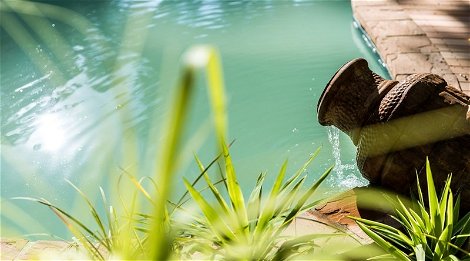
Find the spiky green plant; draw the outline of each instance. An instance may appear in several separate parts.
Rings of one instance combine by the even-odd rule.
[[[121,203],[124,213],[117,213],[101,189],[104,216],[79,188],[70,183],[85,201],[95,223],[94,226],[87,225],[63,209],[43,199],[30,199],[47,206],[59,217],[92,258],[100,260],[112,258],[165,260],[169,258],[191,258],[195,257],[231,259],[235,258],[281,260],[310,253],[314,247],[313,240],[332,235],[316,234],[299,237],[281,235],[297,216],[317,203],[309,201],[312,195],[332,170],[330,167],[311,187],[303,191],[302,186],[306,177],[304,171],[319,152],[319,149],[311,156],[301,169],[284,183],[284,179],[287,168],[287,160],[283,165],[268,196],[263,198],[264,174],[260,175],[248,201],[245,201],[242,191],[239,185],[226,140],[226,111],[223,82],[218,55],[214,48],[207,46],[198,46],[188,51],[183,62],[182,72],[165,130],[165,142],[161,148],[158,171],[154,176],[148,178],[153,184],[154,195],[143,186],[144,179],[138,180],[131,174],[126,175],[136,188],[136,193],[129,199],[123,199]],[[206,167],[195,157],[202,174],[192,184],[184,180],[188,193],[199,207],[203,215],[199,216],[196,212],[189,211],[183,206],[185,194],[177,203],[169,202],[175,170],[178,163],[178,151],[193,86],[193,79],[199,69],[204,69],[206,73],[210,98],[220,155]],[[223,174],[224,191],[220,191],[216,186],[218,182],[213,182],[206,171],[217,162]],[[216,202],[207,201],[195,186],[202,176]],[[175,221],[175,217],[179,212],[192,217],[189,223],[183,224]],[[137,192],[146,199],[151,207],[151,211],[142,211]]]
[[[458,260],[461,258],[470,259],[470,253],[463,249],[465,241],[470,237],[470,213],[466,213],[463,217],[459,218],[460,195],[454,202],[454,196],[450,188],[451,180],[451,176],[446,180],[445,185],[440,198],[438,198],[434,184],[431,168],[428,160],[426,160],[427,200],[427,208],[418,179],[418,192],[419,198],[412,207],[408,207],[399,199],[397,199],[396,209],[394,219],[398,221],[403,227],[404,231],[400,230],[388,225],[360,218],[354,218],[363,231],[373,239],[374,242],[390,254],[382,257],[389,258],[391,256],[400,260]]]
[[[226,111],[223,78],[217,53],[212,49],[197,49],[187,57],[187,61],[206,64],[205,69],[217,138],[222,156],[222,168],[226,177],[224,191],[228,196],[227,202],[205,172],[204,179],[217,203],[210,203],[185,179],[186,187],[203,214],[203,217],[194,217],[198,225],[191,224],[191,229],[185,229],[188,237],[201,239],[185,244],[193,244],[194,249],[198,249],[200,254],[206,254],[209,258],[219,255],[227,258],[268,259],[278,257],[273,253],[288,255],[285,248],[289,243],[273,252],[272,248],[277,247],[279,235],[306,206],[307,201],[330,172],[331,168],[327,170],[313,186],[297,198],[302,184],[305,178],[299,178],[303,171],[317,154],[318,150],[296,174],[283,185],[283,180],[286,172],[287,162],[284,163],[267,199],[262,203],[262,191],[265,174],[260,175],[248,201],[246,202],[237,180],[235,171],[226,141]],[[200,169],[203,173],[205,168],[198,158],[195,157]]]
[[[289,226],[298,214],[316,204],[316,202],[307,205],[308,200],[332,169],[328,169],[308,190],[302,191],[301,187],[305,179],[302,175],[303,171],[317,154],[318,150],[304,166],[285,182],[284,181],[287,165],[287,160],[283,165],[267,197],[263,198],[263,189],[265,173],[260,174],[248,200],[244,199],[238,184],[228,184],[236,180],[227,180],[226,190],[220,193],[207,174],[203,175],[216,203],[211,203],[185,179],[185,185],[202,212],[202,215],[193,215],[192,222],[181,225],[181,230],[186,238],[196,238],[199,240],[187,240],[180,246],[182,250],[189,249],[183,253],[187,258],[195,254],[205,259],[221,258],[227,259],[268,260],[282,260],[311,252],[314,246],[313,241],[318,238],[332,236],[332,234],[313,234],[300,237],[281,236],[285,228]],[[231,185],[238,193],[229,193],[228,189]],[[205,170],[201,162],[195,157],[202,171]],[[236,208],[237,202],[243,202],[244,206]],[[223,192],[227,192],[228,200],[224,199]],[[235,174],[233,167],[230,171]]]
[[[259,177],[258,182],[250,198],[246,202],[239,186],[226,139],[227,120],[222,71],[217,53],[212,47],[202,46],[191,49],[185,57],[169,116],[163,132],[163,143],[160,148],[157,160],[157,169],[149,178],[138,180],[133,174],[126,175],[136,188],[135,193],[128,198],[122,199],[118,207],[116,202],[108,199],[101,188],[102,210],[76,186],[70,183],[84,200],[94,223],[89,225],[64,209],[44,199],[30,199],[49,207],[69,229],[80,244],[89,254],[91,258],[101,260],[110,258],[131,259],[151,259],[164,260],[177,255],[181,245],[200,247],[199,255],[207,253],[199,242],[210,242],[210,248],[220,244],[223,248],[213,248],[226,257],[235,257],[236,246],[252,246],[246,257],[260,258],[281,259],[295,255],[313,247],[312,240],[323,235],[315,235],[292,239],[282,238],[281,233],[294,219],[301,212],[312,205],[308,200],[332,169],[328,169],[318,182],[305,191],[300,190],[305,178],[301,176],[303,169],[283,184],[287,164],[283,165],[275,184],[267,198],[263,198],[263,188],[264,174]],[[220,163],[223,167],[223,179],[228,200],[224,198],[225,194],[220,192],[206,174],[209,167],[202,168],[202,163],[197,160],[209,189],[216,199],[216,203],[205,202],[200,191],[195,190],[194,184],[185,183],[193,199],[202,209],[206,217],[194,218],[195,233],[189,240],[173,222],[173,215],[184,210],[180,200],[176,205],[169,202],[173,188],[174,176],[179,165],[180,145],[193,90],[196,72],[201,69],[206,71],[217,141],[220,151]],[[0,9],[8,22],[3,26],[16,43],[28,54],[35,65],[46,73],[45,69],[55,71],[51,78],[58,87],[67,79],[67,74],[62,71],[52,59],[38,55],[34,48],[36,42],[31,32],[39,33],[43,27],[47,26],[49,18],[62,21],[86,35],[93,33],[99,34],[99,30],[88,30],[94,26],[84,18],[65,8],[48,4],[25,1],[10,1],[0,4]],[[123,143],[126,161],[135,163],[137,152],[133,140]],[[67,64],[65,52],[69,46],[63,41],[61,48],[51,48],[58,60]],[[123,82],[119,73],[112,73],[114,81],[125,95],[130,93],[129,84],[118,84]],[[135,45],[130,46],[123,44],[122,53],[138,51],[144,44],[138,40],[146,38],[140,35]],[[51,45],[52,39],[61,39],[60,35],[55,33],[37,35],[47,45]],[[141,19],[139,23],[130,21],[126,28],[144,27],[146,19]],[[134,30],[127,30],[122,38],[134,40]],[[216,219],[217,215],[227,219],[227,224],[219,226]],[[153,188],[149,191],[143,184],[145,180],[150,180]],[[23,23],[18,17],[34,16],[39,19],[25,19]],[[123,111],[122,119],[133,116]],[[143,211],[145,204],[150,207],[150,211]],[[119,69],[119,63],[115,63],[114,70]],[[219,210],[224,211],[220,216]]]

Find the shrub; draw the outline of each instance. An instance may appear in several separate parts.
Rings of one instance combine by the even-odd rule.
[[[454,197],[450,188],[451,178],[451,174],[447,179],[440,198],[437,195],[429,162],[427,159],[426,161],[427,199],[427,208],[418,179],[418,193],[419,199],[414,201],[411,207],[407,207],[398,197],[396,201],[396,206],[395,215],[391,216],[402,225],[403,231],[388,225],[373,221],[359,218],[354,218],[363,231],[373,239],[375,243],[387,252],[386,259],[391,256],[401,260],[459,260],[459,257],[470,258],[470,253],[463,249],[465,242],[470,236],[470,213],[466,213],[463,217],[459,218],[460,195],[454,202]]]

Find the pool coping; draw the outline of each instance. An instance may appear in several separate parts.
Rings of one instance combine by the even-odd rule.
[[[470,19],[459,21],[460,16],[470,10],[470,3],[459,0],[418,0],[414,2],[409,0],[377,0],[373,1],[357,0],[352,0],[351,4],[354,17],[377,49],[377,53],[386,64],[392,78],[401,80],[414,73],[434,73],[444,78],[448,84],[470,95]]]

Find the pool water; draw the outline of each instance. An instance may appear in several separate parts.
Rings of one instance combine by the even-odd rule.
[[[69,234],[47,208],[12,197],[42,197],[84,217],[82,202],[66,180],[70,180],[92,199],[98,198],[100,185],[110,193],[116,193],[117,179],[124,169],[142,176],[151,175],[156,149],[161,141],[159,129],[168,112],[172,88],[176,81],[181,56],[191,45],[210,44],[216,46],[221,54],[229,105],[229,140],[236,140],[230,149],[244,193],[249,193],[260,172],[268,172],[267,184],[271,182],[285,159],[289,160],[290,173],[301,167],[312,152],[322,146],[320,155],[307,170],[309,182],[313,181],[328,167],[335,164],[334,172],[326,182],[325,190],[338,191],[367,184],[358,171],[354,161],[355,149],[349,138],[334,128],[319,126],[316,117],[317,101],[330,78],[341,65],[356,57],[366,57],[372,70],[388,79],[388,73],[365,43],[362,35],[353,25],[350,1],[232,1],[212,0],[190,1],[83,1],[62,3],[60,7],[75,11],[80,17],[64,12],[52,12],[57,2],[40,1],[35,8],[24,9],[17,1],[9,1],[1,10],[1,215],[2,236],[49,233],[68,238]],[[195,151],[206,164],[216,155],[215,143],[212,139],[210,115],[204,81],[199,79],[185,136],[187,140],[175,186],[176,196],[182,193],[181,175],[193,180],[198,171],[191,157]]]

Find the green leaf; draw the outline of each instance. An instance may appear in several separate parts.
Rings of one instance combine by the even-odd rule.
[[[457,197],[457,198],[454,204],[453,211],[454,209],[453,217],[454,215],[454,222],[452,223],[456,224],[458,221],[458,220],[460,213],[460,206],[461,198],[459,193]]]
[[[277,176],[270,193],[270,198],[273,198],[278,195],[279,192],[281,188],[284,177],[286,172],[288,160],[285,160]]]
[[[298,201],[296,205],[292,210],[287,216],[284,221],[285,225],[289,224],[292,220],[299,212],[305,204],[307,201],[320,185],[327,177],[331,172],[333,168],[334,167],[331,167],[325,171],[322,175],[312,186],[308,191],[304,193],[304,194]]]
[[[81,229],[82,229],[93,238],[100,242],[102,241],[101,237],[96,234],[88,227],[81,222],[79,220],[60,208],[54,205],[43,199],[39,199],[24,197],[17,197],[13,199],[20,199],[32,201],[39,203],[48,207],[54,212],[67,227],[70,231],[80,242],[87,250],[92,255],[100,260],[104,260],[104,258],[95,245],[89,240],[87,236],[74,226],[77,225]],[[103,243],[104,247],[104,241]]]
[[[255,225],[259,219],[262,193],[262,185],[263,185],[266,174],[267,173],[261,173],[258,178],[257,181],[255,188],[253,189],[251,194],[247,205],[248,209],[247,211],[248,213],[249,221],[252,226],[250,226],[250,230],[252,231]]]
[[[449,227],[446,227],[442,232],[439,238],[438,237],[438,241],[434,250],[433,261],[438,261],[442,260],[443,257],[447,256],[448,252],[449,242],[448,240],[449,236]]]
[[[168,212],[166,205],[172,186],[173,176],[177,167],[178,151],[181,140],[189,105],[189,101],[191,97],[194,86],[194,67],[187,65],[182,71],[180,79],[176,88],[174,97],[164,130],[163,141],[158,156],[158,168],[155,174],[155,180],[159,180],[159,190],[156,196],[155,205],[153,209],[153,214],[154,218],[150,230],[154,232],[149,235],[149,245],[152,245],[148,254],[149,258],[160,260],[167,259],[169,254],[168,242],[169,238],[165,230],[168,222]]]
[[[203,175],[206,183],[214,196],[219,204],[220,208],[222,209],[225,214],[229,214],[230,210],[228,205],[219,191],[211,180],[207,173],[203,173],[205,174]]]
[[[227,120],[225,90],[223,80],[223,76],[220,63],[220,59],[217,51],[213,48],[209,46],[197,46],[192,49],[193,55],[192,59],[200,59],[203,57],[205,64],[206,75],[208,82],[208,89],[212,111],[214,119],[215,129],[218,142],[224,157],[225,164],[226,181],[230,200],[234,209],[238,216],[241,227],[248,228],[248,219],[243,194],[237,180],[235,170],[229,152],[226,139]]]
[[[423,204],[420,203],[422,202],[418,202],[418,206],[420,210],[421,216],[420,216],[424,222],[425,226],[424,227],[427,233],[431,233],[432,228],[431,225],[430,216],[428,212],[426,210]]]
[[[377,234],[368,228],[367,226],[363,224],[359,221],[358,223],[357,221],[358,226],[378,245],[387,252],[395,257],[400,260],[408,261],[412,260],[404,253],[396,247],[391,244],[385,240]]]
[[[462,235],[469,234],[470,232],[470,212],[469,212],[456,224],[455,229],[455,233],[458,233]],[[467,238],[463,237],[460,237],[456,239],[454,244],[458,246],[458,247],[462,247],[464,243]]]
[[[223,154],[220,154],[210,162],[208,166],[204,168],[203,164],[201,162],[196,154],[194,154],[194,157],[197,164],[201,172],[196,179],[192,182],[192,186],[195,186],[199,180],[203,177],[205,173],[207,173],[210,168],[217,162],[222,155]],[[175,207],[173,210],[173,211],[180,207],[185,201],[186,196],[190,193],[187,191],[185,191],[185,193],[179,199],[175,205]]]
[[[430,159],[426,158],[426,173],[428,193],[429,215],[430,213],[430,222],[435,234],[440,234],[442,229],[441,224],[441,220],[438,200],[431,170],[429,160]]]
[[[414,250],[416,258],[417,261],[425,261],[426,257],[424,249],[422,244],[417,245],[414,249]]]
[[[314,159],[315,159],[319,152],[321,148],[320,146],[319,148],[317,148],[315,152],[309,157],[307,161],[283,186],[281,190],[285,190],[288,187],[300,176],[313,160]]]
[[[439,216],[443,219],[441,223],[441,230],[444,229],[445,225],[447,220],[444,220],[446,216],[447,208],[450,207],[453,207],[453,203],[449,206],[448,201],[449,194],[451,194],[450,187],[450,186],[452,175],[449,175],[445,183],[442,193],[440,201],[439,212]],[[453,220],[450,221],[453,222]]]
[[[184,178],[183,180],[186,187],[196,203],[198,204],[204,215],[209,224],[212,226],[211,229],[219,239],[223,242],[228,236],[231,240],[235,240],[236,238],[235,234],[231,230],[220,216],[218,212],[214,209],[194,187]]]
[[[448,196],[447,204],[446,209],[445,217],[446,225],[445,227],[449,229],[449,233],[447,241],[448,240],[450,240],[450,238],[453,234],[453,230],[454,218],[453,213],[454,215],[453,204],[453,196],[451,190],[449,190],[450,192]]]
[[[276,201],[279,200],[278,195],[286,172],[287,166],[287,159],[283,164],[278,175],[277,176],[270,193],[266,201],[265,205],[262,209],[260,215],[257,225],[255,228],[255,235],[260,233],[266,226],[268,222],[273,215],[275,210]]]

